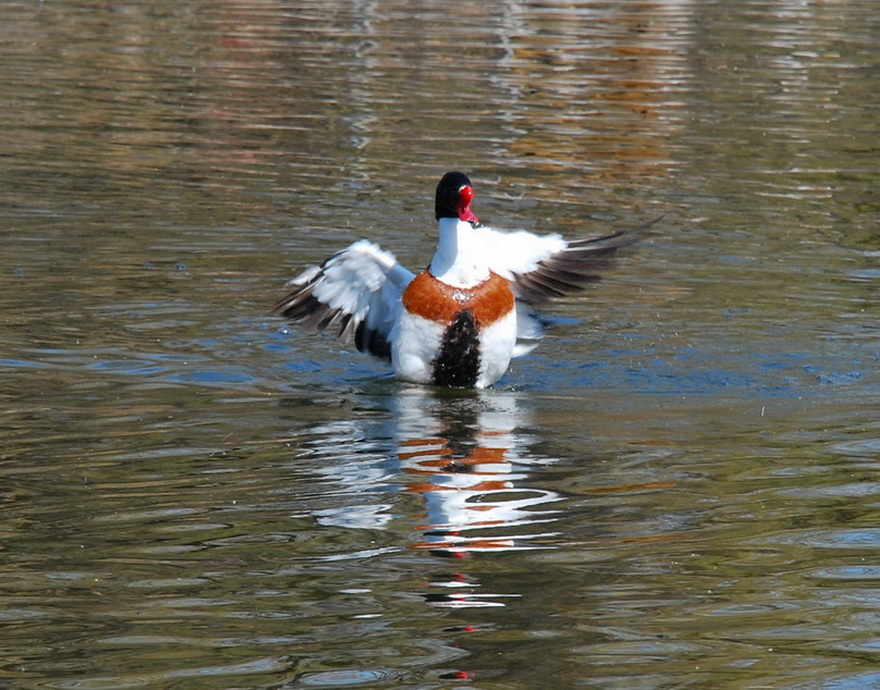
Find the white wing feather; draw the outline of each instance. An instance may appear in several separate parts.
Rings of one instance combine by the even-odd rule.
[[[644,237],[648,229],[664,216],[660,216],[640,226],[594,237],[569,241],[556,234],[537,236],[525,231],[506,233],[479,226],[475,231],[481,233],[481,242],[488,257],[490,270],[512,281],[514,291],[518,300],[533,304],[578,290],[585,284],[599,279],[601,271],[608,267],[617,249],[635,243]]]
[[[320,266],[309,268],[287,284],[295,288],[274,306],[273,311],[295,323],[300,323],[316,331],[335,330],[336,337],[344,341],[353,341],[359,350],[386,359],[390,357],[389,336],[401,309],[401,296],[404,289],[414,277],[413,273],[399,264],[393,254],[364,239],[356,242],[329,258]]]
[[[537,269],[541,261],[566,248],[568,243],[561,235],[553,234],[539,236],[524,230],[505,232],[482,226],[473,230],[477,233],[489,259],[489,267],[491,271],[513,282],[517,275],[527,274]]]
[[[640,240],[651,226],[663,216],[637,227],[591,238],[568,241],[558,234],[538,236],[526,231],[503,232],[483,226],[474,228],[491,271],[511,281],[516,300],[517,318],[517,341],[512,356],[517,357],[528,353],[536,346],[543,333],[543,324],[531,306],[552,297],[561,296],[579,289],[586,283],[600,279],[599,272],[608,266],[617,249]]]

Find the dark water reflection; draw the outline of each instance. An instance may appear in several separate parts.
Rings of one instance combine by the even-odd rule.
[[[606,3],[218,2],[127,4],[65,1],[5,3],[0,11],[0,478],[0,621],[0,685],[15,687],[547,687],[760,687],[878,688],[880,378],[878,335],[878,18],[870,2],[610,2]],[[664,227],[597,287],[548,307],[552,332],[535,354],[518,361],[496,390],[464,395],[402,386],[383,367],[273,321],[266,313],[291,272],[365,233],[415,269],[426,264],[434,242],[429,202],[438,173],[465,168],[477,182],[479,216],[494,225],[575,234],[630,224],[669,210]]]

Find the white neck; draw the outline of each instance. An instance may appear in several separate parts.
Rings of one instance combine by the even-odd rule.
[[[489,278],[489,269],[484,255],[485,249],[479,242],[479,234],[468,222],[453,218],[440,218],[439,223],[439,244],[429,268],[432,275],[442,281],[455,287],[471,287]]]

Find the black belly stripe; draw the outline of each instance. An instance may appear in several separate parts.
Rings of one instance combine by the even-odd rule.
[[[476,383],[479,374],[480,362],[478,327],[473,313],[467,309],[457,312],[450,326],[444,331],[438,354],[433,363],[433,379],[435,384],[452,387],[473,387]]]

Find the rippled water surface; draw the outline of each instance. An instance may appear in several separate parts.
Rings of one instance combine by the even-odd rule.
[[[0,686],[31,688],[401,687],[786,688],[880,688],[880,306],[880,145],[880,14],[860,1],[366,2],[14,0],[0,8],[0,597]],[[476,185],[475,211],[485,223],[577,237],[668,214],[651,238],[582,294],[546,305],[551,333],[491,391],[462,393],[409,386],[328,338],[308,335],[268,315],[289,276],[364,234],[418,270],[434,246],[432,195],[439,174],[465,169]]]

